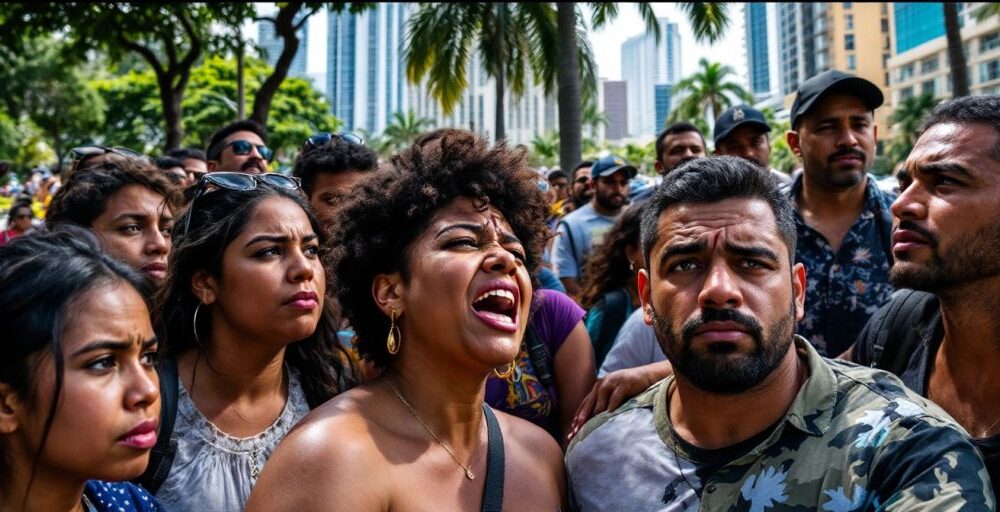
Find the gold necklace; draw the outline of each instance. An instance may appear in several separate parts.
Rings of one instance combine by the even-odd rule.
[[[470,480],[474,480],[475,476],[469,466],[462,463],[448,446],[442,441],[438,437],[424,422],[417,414],[415,410],[410,404],[402,395],[398,389],[387,379],[383,379],[384,383],[389,386],[398,399],[408,408],[412,416],[435,441],[438,444],[447,452],[454,461],[464,469],[466,477]]]

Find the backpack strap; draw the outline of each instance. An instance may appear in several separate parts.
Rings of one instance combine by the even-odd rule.
[[[172,358],[165,358],[160,362],[159,369],[161,415],[157,441],[151,452],[149,462],[145,471],[136,482],[143,486],[151,494],[155,494],[166,479],[170,471],[177,446],[177,442],[172,435],[177,412],[179,381],[176,360]]]
[[[601,320],[600,331],[597,339],[593,340],[596,362],[599,367],[613,346],[618,333],[629,313],[628,307],[632,299],[623,287],[604,294],[603,303],[603,314]]]
[[[924,292],[907,289],[900,289],[894,293],[888,305],[888,309],[879,326],[872,349],[871,360],[871,366],[875,368],[886,369],[886,365],[894,359],[896,349],[904,344],[902,340],[917,334],[915,329],[921,312],[929,300],[933,299],[934,295]]]
[[[481,511],[486,512],[501,512],[503,507],[503,496],[505,464],[503,435],[495,415],[490,407],[484,403],[483,408],[488,430],[487,470],[485,480]]]
[[[541,340],[536,333],[534,327],[529,323],[525,331],[525,337],[524,342],[531,362],[536,372],[536,377],[548,391],[554,389],[554,378],[552,374],[550,362],[551,357],[547,347]]]

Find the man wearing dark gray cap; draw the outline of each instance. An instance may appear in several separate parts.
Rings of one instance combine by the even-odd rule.
[[[807,271],[807,292],[804,318],[799,322],[797,332],[811,341],[820,353],[833,358],[850,347],[872,314],[888,300],[893,290],[888,278],[891,265],[891,241],[892,219],[889,209],[893,197],[881,191],[867,172],[874,163],[877,131],[873,111],[883,103],[883,94],[877,86],[865,79],[831,69],[801,84],[791,110],[791,130],[786,134],[789,147],[802,160],[803,172],[793,182],[788,193],[795,206],[797,235],[796,262],[803,263]]]
[[[746,105],[738,105],[723,112],[715,121],[714,134],[715,155],[726,155],[744,158],[763,168],[771,170],[773,175],[785,186],[790,185],[791,179],[788,175],[780,172],[770,167],[770,142],[767,134],[772,130],[767,123],[762,112]]]

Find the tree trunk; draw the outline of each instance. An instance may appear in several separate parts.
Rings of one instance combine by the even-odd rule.
[[[558,74],[559,139],[560,143],[560,167],[564,170],[572,169],[581,159],[582,147],[581,121],[582,97],[582,80],[580,71],[576,30],[576,5],[572,2],[558,2],[557,7],[557,18],[559,51]]]
[[[273,73],[263,82],[255,97],[251,117],[255,121],[261,124],[266,125],[272,100],[281,84],[287,76],[291,64],[299,48],[300,42],[296,33],[296,23],[295,16],[302,7],[303,2],[292,2],[284,5],[275,17],[275,33],[283,39],[283,48],[280,56],[276,62]]]
[[[970,94],[966,59],[964,54],[957,9],[958,4],[951,2],[943,2],[948,57],[952,78],[952,87],[953,97],[966,96]]]
[[[494,140],[498,142],[506,138],[504,116],[504,77],[502,69],[495,77],[496,91],[495,118],[495,131]]]
[[[182,123],[182,117],[181,102],[183,98],[183,92],[175,91],[173,86],[171,77],[165,74],[162,75],[158,74],[157,78],[161,102],[166,128],[166,136],[165,151],[169,151],[180,147],[184,134]]]
[[[236,50],[237,70],[237,119],[241,120],[245,118],[245,90],[244,67],[244,59],[245,47],[240,27],[237,27],[237,46]]]

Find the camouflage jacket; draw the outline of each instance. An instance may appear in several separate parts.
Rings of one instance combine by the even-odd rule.
[[[570,446],[566,458],[572,504],[575,510],[747,511],[794,510],[851,511],[880,510],[909,511],[995,510],[994,497],[983,461],[965,433],[942,409],[905,388],[892,374],[821,357],[804,338],[796,337],[798,353],[807,359],[810,374],[786,413],[773,429],[732,459],[705,461],[703,451],[678,439],[673,433],[667,410],[667,391],[674,377],[668,377],[610,414],[604,413],[589,421]]]

